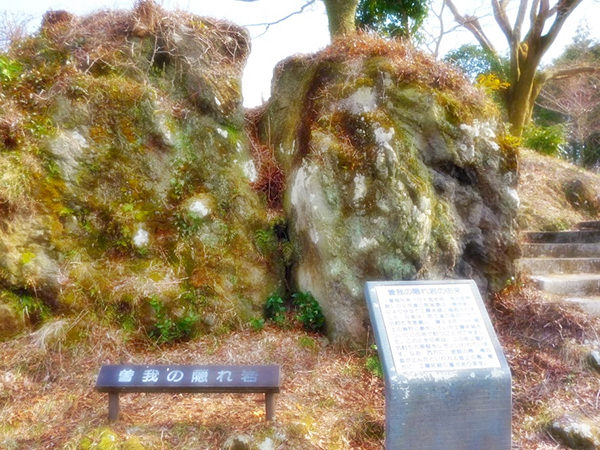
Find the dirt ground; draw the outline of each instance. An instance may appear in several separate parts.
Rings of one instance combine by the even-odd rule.
[[[240,331],[217,337],[212,336],[161,348],[148,343],[130,340],[124,331],[101,325],[97,319],[83,315],[51,321],[35,332],[0,344],[0,449],[98,448],[207,449],[223,448],[228,438],[240,434],[251,435],[258,443],[269,440],[280,449],[383,449],[385,421],[384,412],[384,383],[373,368],[374,352],[366,342],[364,351],[351,352],[329,344],[326,338],[297,329],[281,329],[270,324],[260,331]],[[546,301],[542,294],[525,283],[511,287],[489,301],[488,308],[509,362],[513,377],[513,449],[562,449],[546,431],[548,423],[566,412],[600,421],[600,376],[586,366],[585,357],[590,346],[598,345],[599,323],[578,312]],[[110,427],[107,421],[107,398],[93,389],[98,370],[102,363],[201,364],[281,364],[282,392],[278,397],[275,423],[265,422],[263,395],[126,394],[121,397],[121,419]]]

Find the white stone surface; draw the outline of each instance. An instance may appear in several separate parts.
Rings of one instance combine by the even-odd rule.
[[[253,183],[254,182],[258,179],[258,173],[255,166],[253,161],[252,160],[248,160],[243,166],[244,173],[249,180],[249,181]]]
[[[340,106],[344,109],[348,110],[354,114],[359,114],[374,111],[377,107],[377,102],[376,93],[373,88],[364,86],[359,88],[352,94],[348,97],[340,101]]]
[[[211,211],[207,204],[201,199],[196,199],[190,203],[188,210],[190,213],[200,218],[206,217]]]
[[[144,228],[140,226],[137,230],[133,237],[133,242],[136,247],[141,248],[147,246],[149,242],[149,234]]]
[[[89,144],[83,135],[78,130],[66,130],[61,132],[50,142],[49,149],[56,158],[56,162],[60,168],[65,179],[69,181],[74,181],[79,162],[85,150],[89,148]]]

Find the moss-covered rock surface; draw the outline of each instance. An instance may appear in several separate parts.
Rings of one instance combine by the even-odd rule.
[[[279,287],[278,269],[255,244],[256,232],[268,228],[265,202],[251,187],[257,176],[245,134],[240,89],[241,70],[249,49],[247,32],[233,25],[180,13],[167,13],[151,2],[139,2],[132,12],[101,12],[80,19],[65,12],[48,12],[38,34],[16,44],[0,58],[0,289],[0,337],[16,332],[22,323],[41,321],[46,314],[86,309],[130,329],[142,329],[161,342],[186,337],[197,332],[225,330],[260,314],[265,297]]]
[[[278,66],[271,100],[259,123],[259,134],[265,144],[273,148],[286,178],[284,205],[297,258],[292,268],[296,289],[310,291],[322,305],[330,335],[337,340],[363,343],[368,323],[363,294],[365,280],[402,280],[436,278],[474,278],[483,290],[500,288],[512,272],[512,260],[518,253],[514,225],[518,199],[516,192],[516,155],[502,135],[494,109],[460,75],[401,44],[359,35],[336,43],[318,55],[291,58]]]
[[[60,11],[48,12],[38,34],[14,44],[0,59],[1,102],[0,125],[0,293],[2,317],[0,335],[9,336],[56,313],[86,310],[130,330],[142,330],[161,343],[189,337],[200,332],[220,332],[260,317],[265,300],[273,293],[310,292],[322,305],[330,335],[338,341],[362,342],[368,324],[362,291],[365,280],[463,277],[476,279],[483,289],[501,287],[512,272],[512,260],[517,254],[513,225],[516,206],[516,156],[499,129],[494,109],[459,75],[401,44],[360,35],[340,41],[317,55],[288,59],[277,69],[272,100],[261,113],[253,112],[246,121],[241,103],[240,73],[249,49],[247,33],[233,25],[182,13],[168,13],[149,1],[142,1],[130,12],[100,12],[82,19]]]

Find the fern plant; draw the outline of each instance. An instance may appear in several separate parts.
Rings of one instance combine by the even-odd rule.
[[[268,298],[265,304],[265,313],[266,317],[276,323],[277,325],[282,326],[285,324],[286,316],[286,309],[282,297],[275,293],[272,293]]]

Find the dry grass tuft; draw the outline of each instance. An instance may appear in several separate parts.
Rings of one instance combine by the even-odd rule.
[[[258,136],[257,124],[260,120],[265,108],[259,108],[247,110],[245,120],[245,129],[250,141],[250,150],[258,172],[258,179],[253,183],[253,187],[256,191],[261,192],[266,196],[268,205],[271,209],[279,211],[282,207],[283,193],[285,186],[285,176],[275,156],[275,153],[273,148],[262,143]]]
[[[144,76],[158,64],[172,63],[186,70],[201,65],[209,77],[211,68],[221,70],[225,67],[231,67],[237,70],[244,64],[249,51],[249,38],[246,30],[225,21],[199,17],[183,11],[168,12],[151,0],[139,0],[131,11],[103,10],[80,18],[65,11],[49,11],[44,17],[39,37],[31,39],[17,39],[12,42],[9,54],[20,61],[28,61],[42,65],[48,64],[48,54],[53,54],[59,64],[64,64],[67,59],[79,71],[85,74],[102,75],[112,73]],[[150,49],[142,46],[142,51],[147,51],[148,65],[145,69],[135,62],[134,48],[145,38],[154,42]]]
[[[342,61],[350,63],[354,60],[361,60],[367,58],[385,58],[390,66],[390,72],[394,73],[397,78],[395,81],[399,83],[413,83],[435,89],[451,91],[466,104],[483,108],[486,102],[484,94],[470,83],[463,74],[447,64],[435,60],[432,56],[422,52],[407,42],[397,39],[384,39],[374,34],[360,32],[355,34],[336,40],[324,50],[308,58],[307,63],[316,63]],[[285,65],[285,60],[277,66],[276,71],[281,71]]]

